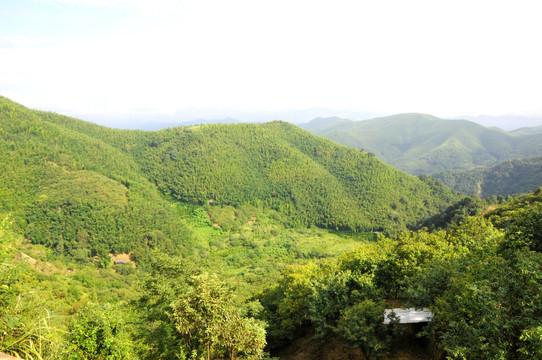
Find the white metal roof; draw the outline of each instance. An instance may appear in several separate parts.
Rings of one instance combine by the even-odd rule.
[[[429,309],[425,309],[417,310],[413,308],[404,309],[400,308],[396,308],[392,309],[386,309],[384,316],[384,323],[386,324],[390,323],[390,319],[386,316],[393,311],[399,318],[399,324],[419,323],[428,322],[432,320],[433,314]]]

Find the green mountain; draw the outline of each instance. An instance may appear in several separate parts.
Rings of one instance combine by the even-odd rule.
[[[283,222],[291,226],[318,226],[333,229],[364,231],[379,229],[391,230],[412,226],[449,204],[456,195],[426,177],[421,179],[401,172],[383,163],[369,153],[338,145],[286,123],[209,125],[173,128],[154,132],[114,130],[57,114],[30,110],[5,98],[0,98],[0,116],[1,212],[11,212],[16,216],[19,226],[33,242],[48,244],[61,253],[69,251],[78,256],[96,255],[102,259],[108,251],[123,252],[139,249],[138,256],[143,257],[154,247],[176,253],[190,250],[191,235],[185,224],[178,204],[211,208],[230,206],[237,208],[247,205],[277,211]]]
[[[489,168],[480,168],[463,171],[458,170],[452,171],[448,171],[431,175],[455,190],[468,195],[476,194],[484,198],[494,195],[500,195],[504,196],[529,192],[542,186],[542,156],[530,158],[509,160]]]
[[[54,114],[30,110],[0,97],[0,213],[11,213],[19,230],[35,243],[49,245],[57,254],[64,254],[77,259],[87,259],[93,255],[105,261],[109,252],[119,253],[132,251],[136,260],[145,260],[152,248],[171,253],[186,253],[190,251],[191,234],[184,221],[171,203],[163,199],[153,183],[142,174],[138,165],[129,154],[93,136],[92,132],[109,132],[115,136],[126,136],[126,132],[111,130]],[[71,128],[64,126],[64,121],[78,125]]]
[[[541,126],[531,127],[525,127],[511,131],[510,132],[511,134],[516,135],[527,135],[542,134],[542,124]]]
[[[0,352],[23,358],[48,359],[175,359],[179,358],[248,359],[315,357],[333,352],[337,358],[401,358],[428,358],[436,353],[455,358],[540,358],[540,323],[542,303],[536,300],[542,291],[541,189],[482,211],[485,217],[475,216],[483,203],[475,197],[464,199],[448,208],[439,220],[449,225],[446,230],[396,231],[421,220],[459,198],[448,188],[428,175],[416,177],[398,171],[367,152],[342,146],[282,122],[184,127],[154,132],[113,130],[60,115],[31,110],[0,97],[0,335]],[[383,323],[385,309],[398,306],[430,309],[434,316],[423,330],[415,324],[406,331]],[[138,264],[112,264],[107,253],[131,252]],[[324,229],[388,230],[389,236],[338,231]]]
[[[481,166],[491,166],[508,159],[529,157],[542,154],[542,134],[534,132],[528,135],[524,130],[519,134],[511,133],[496,129],[490,129],[466,120],[446,120],[423,114],[402,114],[393,116],[363,121],[355,121],[333,118],[325,119],[319,118],[300,126],[315,134],[322,136],[342,144],[375,153],[381,160],[411,174],[431,174],[449,170],[466,170]]]

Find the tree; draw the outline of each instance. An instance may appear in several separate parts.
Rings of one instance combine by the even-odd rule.
[[[203,274],[190,277],[189,282],[189,290],[172,304],[173,312],[169,315],[177,330],[186,340],[186,350],[193,353],[206,354],[207,359],[226,354],[232,360],[239,358],[262,358],[265,344],[265,332],[263,324],[250,317],[244,316],[242,309],[235,301],[235,297],[231,289],[215,275]]]
[[[315,293],[310,297],[309,312],[309,317],[312,323],[316,328],[317,334],[322,337],[330,330],[332,331],[336,329],[336,325],[342,311],[352,305],[363,299],[369,299],[378,300],[377,291],[373,283],[373,279],[372,275],[364,274],[354,274],[349,271],[338,271],[333,267],[323,267],[324,273],[314,284]]]
[[[269,324],[268,335],[269,347],[276,348],[293,339],[296,331],[298,329],[309,321],[309,313],[310,299],[314,296],[315,290],[313,284],[317,275],[318,266],[312,263],[298,267],[288,267],[283,270],[282,275],[278,282],[263,291],[257,296],[264,308],[261,317]]]
[[[123,316],[118,307],[108,304],[101,305],[89,303],[78,312],[72,320],[69,326],[68,343],[68,358],[72,360],[106,360],[136,359],[135,347],[129,336]]]
[[[382,358],[390,348],[393,335],[393,326],[397,321],[394,317],[389,325],[383,324],[384,318],[385,303],[375,301],[370,299],[366,299],[344,310],[341,317],[338,322],[337,329],[338,334],[354,346],[360,349],[367,360]]]
[[[223,345],[229,355],[230,360],[235,360],[239,354],[248,358],[253,358],[257,359],[262,357],[263,349],[266,345],[264,324],[252,318],[241,317],[239,312],[230,313],[230,315],[222,325],[222,329],[218,336],[219,344]]]
[[[507,240],[504,245],[510,248],[519,248],[524,246],[536,251],[542,252],[542,203],[538,203],[522,210],[516,216],[511,226],[507,227]]]

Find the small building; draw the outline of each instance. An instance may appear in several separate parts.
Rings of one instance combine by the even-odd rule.
[[[393,311],[399,319],[399,324],[425,323],[430,322],[433,316],[432,312],[428,309],[417,310],[413,308],[404,309],[400,308],[395,308],[393,309],[386,309],[384,315],[384,323],[389,325],[390,321],[388,315]]]
[[[126,264],[130,262],[130,260],[122,259],[116,259],[118,260],[114,260],[114,264],[117,265],[122,265]]]

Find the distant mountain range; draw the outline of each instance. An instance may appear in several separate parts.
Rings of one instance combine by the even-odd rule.
[[[172,113],[144,112],[125,114],[73,114],[75,117],[101,125],[121,129],[158,130],[171,127],[215,123],[260,123],[278,120],[289,122],[296,125],[305,123],[315,118],[325,118],[350,119],[361,121],[389,115],[387,114],[378,114],[369,112],[341,110],[324,107],[315,107],[306,109],[295,110],[259,111],[223,111],[195,110],[179,111]],[[513,116],[482,116],[462,116],[455,118],[471,121],[487,127],[493,127],[508,131],[513,131],[523,128],[542,127],[542,117]]]
[[[300,126],[316,135],[322,136],[342,144],[371,152],[385,162],[411,174],[433,174],[448,170],[467,170],[483,166],[492,166],[506,160],[542,155],[542,128],[521,129],[511,132],[493,128],[487,128],[471,121],[463,120],[447,120],[424,114],[409,113],[361,121],[353,121],[336,117],[328,118],[317,118]]]
[[[118,129],[145,130],[153,131],[171,127],[203,124],[220,123],[262,123],[276,120],[280,120],[295,124],[304,123],[318,116],[331,116],[331,115],[362,120],[374,118],[377,114],[367,112],[351,111],[345,111],[323,107],[316,107],[307,109],[295,110],[241,111],[223,111],[195,110],[179,111],[167,114],[163,113],[148,112],[124,114],[73,114],[75,117],[101,125]]]
[[[360,121],[352,121],[339,117],[317,118],[299,126],[315,134],[323,136],[342,144],[374,153],[378,158],[399,169],[415,175],[424,174],[434,174],[452,188],[467,194],[476,193],[486,196],[493,194],[508,194],[531,190],[538,185],[536,178],[537,173],[535,160],[511,163],[517,173],[524,173],[523,177],[507,185],[503,183],[500,187],[495,184],[496,179],[500,179],[504,182],[512,176],[498,176],[507,166],[496,166],[504,161],[542,155],[542,126],[521,128],[509,132],[498,128],[487,128],[471,121],[463,120],[447,120],[428,115],[411,113]],[[235,118],[227,118],[210,120],[202,119],[182,122],[177,122],[173,117],[169,117],[169,122],[160,122],[150,121],[145,115],[133,119],[123,127],[151,130],[167,127],[172,128],[186,127],[198,124],[229,124],[242,122]],[[298,131],[295,126],[277,128],[285,131],[275,132],[274,144],[283,141],[276,136],[280,133],[283,139]],[[163,169],[150,180],[155,183],[157,178],[172,170]],[[201,159],[200,165],[216,159],[218,155],[211,159]],[[194,194],[190,193],[182,195],[183,199],[194,198]],[[101,136],[111,133],[114,129],[100,131]],[[187,150],[182,148],[176,151],[180,156]],[[134,146],[123,144],[123,151]],[[163,189],[167,194],[178,189]],[[245,133],[244,127],[237,126],[238,131]],[[134,156],[135,160],[141,161],[142,156]],[[86,124],[87,130],[96,128]],[[496,165],[494,169],[480,169]],[[228,197],[236,191],[228,191]],[[213,147],[216,141],[207,145]],[[231,146],[224,142],[224,148]],[[202,144],[208,140],[198,140]],[[211,170],[211,174],[216,174],[216,170]],[[181,178],[187,178],[181,174],[177,174]],[[467,173],[463,171],[477,169]],[[251,152],[250,157],[257,156]],[[237,186],[243,182],[236,181]],[[197,202],[204,201],[198,197]],[[297,115],[306,114],[300,111]],[[268,147],[275,146],[270,143]]]
[[[486,127],[497,127],[506,131],[512,131],[521,128],[542,127],[542,117],[516,116],[518,115],[495,116],[482,115],[478,116],[462,116],[458,118],[475,122]]]

